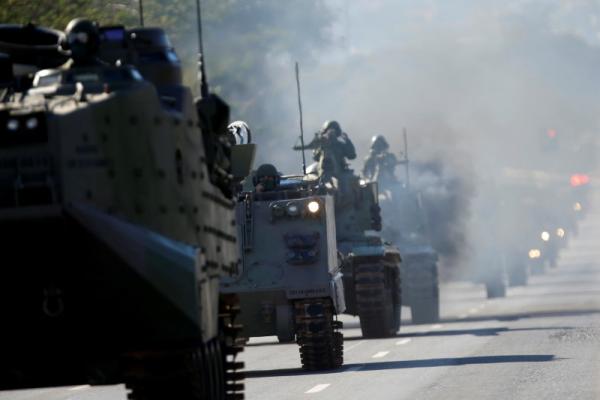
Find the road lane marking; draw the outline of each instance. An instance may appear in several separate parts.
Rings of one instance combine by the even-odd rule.
[[[365,365],[360,365],[358,366],[350,367],[346,369],[346,372],[355,372],[361,370],[364,366]]]
[[[460,319],[464,319],[468,317],[468,314],[461,314],[457,317]]]
[[[381,351],[377,353],[372,356],[372,358],[380,358],[385,357],[388,353],[389,355],[389,351]]]
[[[324,384],[319,384],[310,389],[305,392],[305,394],[312,394],[320,392],[324,390],[331,385],[328,383]]]
[[[406,339],[402,339],[396,342],[396,345],[403,345],[408,343],[412,340],[409,338],[404,338]]]
[[[346,346],[345,348],[345,352],[346,352],[364,343],[366,341],[360,341],[350,346]]]
[[[439,329],[443,327],[443,325],[439,324],[435,324],[433,325],[432,325],[430,329],[434,330],[435,329]]]
[[[67,389],[70,391],[77,391],[84,390],[90,388],[90,385],[79,385],[81,386],[77,386]]]
[[[469,311],[469,313],[473,314],[478,312],[480,310],[476,308],[471,308]]]

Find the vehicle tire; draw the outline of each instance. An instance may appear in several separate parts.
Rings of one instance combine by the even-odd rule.
[[[428,266],[424,265],[415,267],[411,274],[410,290],[412,294],[410,304],[412,320],[413,324],[425,324],[438,322],[440,317],[439,286],[438,282],[437,265],[433,264]]]
[[[341,367],[343,363],[343,334],[337,330],[342,326],[335,319],[335,315],[332,301],[328,298],[324,299],[312,299],[300,300],[295,302],[296,320],[296,332],[297,342],[299,346],[300,356],[303,370],[316,371],[334,369]]]
[[[528,281],[528,276],[527,265],[524,263],[519,263],[511,266],[508,272],[508,284],[510,287],[521,286],[526,286]]]
[[[489,299],[506,297],[506,286],[504,282],[500,280],[496,281],[486,282],[486,288],[487,298]]]
[[[355,266],[355,272],[354,270],[356,297],[357,313],[359,317],[363,338],[378,338],[394,336],[396,333],[397,318],[396,317],[397,311],[394,306],[395,292],[400,291],[396,279],[386,274],[386,267],[381,263],[360,263]]]
[[[232,400],[243,399],[243,375],[240,371],[243,367],[243,363],[235,362],[235,357],[241,350],[237,336],[241,328],[233,324],[236,315],[239,310],[231,298],[221,300],[219,311],[219,324],[220,336],[206,343],[202,343],[195,348],[168,350],[155,350],[128,354],[124,359],[124,382],[129,391],[128,400],[153,400],[176,399],[203,400]]]

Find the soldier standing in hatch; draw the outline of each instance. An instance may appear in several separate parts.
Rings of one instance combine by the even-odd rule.
[[[389,151],[389,145],[386,140],[382,135],[376,135],[372,137],[371,144],[371,149],[369,155],[365,158],[365,162],[363,170],[363,176],[372,181],[376,181],[383,185],[389,184],[397,182],[394,172],[395,168],[399,163],[395,155]]]
[[[320,131],[316,133],[314,139],[304,148],[313,149],[313,159],[319,163],[319,167],[318,172],[320,177],[327,179],[333,177],[339,176],[342,172],[348,169],[346,160],[352,160],[356,158],[356,153],[354,145],[346,133],[342,131],[340,124],[336,121],[326,121]],[[294,149],[301,149],[299,146]]]
[[[261,164],[257,170],[253,178],[254,189],[256,193],[261,193],[266,192],[275,191],[279,185],[280,177],[276,167],[271,164]]]

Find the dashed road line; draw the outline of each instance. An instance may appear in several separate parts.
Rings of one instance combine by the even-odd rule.
[[[389,351],[381,351],[377,353],[372,356],[372,358],[380,358],[385,357],[388,353],[389,355]]]
[[[466,319],[468,316],[468,314],[461,314],[457,317],[460,319]]]
[[[440,329],[444,326],[441,324],[435,324],[431,326],[430,329],[434,330],[435,329]]]
[[[328,383],[324,384],[319,384],[310,389],[305,392],[305,394],[312,394],[320,392],[324,390],[331,385]]]
[[[473,314],[478,312],[480,310],[477,308],[471,308],[469,311],[469,313]]]
[[[404,338],[406,339],[402,339],[396,342],[396,345],[403,345],[408,343],[412,340],[409,338]]]

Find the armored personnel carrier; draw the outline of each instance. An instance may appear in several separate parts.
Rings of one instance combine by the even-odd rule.
[[[419,324],[439,321],[440,307],[438,273],[438,256],[431,244],[428,232],[428,226],[418,193],[397,182],[380,191],[379,199],[384,217],[383,230],[383,235],[398,246],[402,255],[402,305],[410,307],[413,323]]]
[[[303,187],[301,178],[279,180],[279,176],[274,176],[277,181],[272,189],[264,192],[251,191],[241,192],[236,207],[236,217],[239,234],[241,238],[242,266],[236,275],[224,280],[222,287],[223,293],[239,293],[241,305],[240,321],[243,326],[243,336],[252,337],[276,335],[280,342],[296,341],[299,346],[302,368],[309,370],[330,369],[340,367],[343,361],[343,337],[340,331],[341,323],[335,317],[345,309],[343,286],[337,252],[333,197],[326,195],[316,195]]]
[[[373,182],[364,182],[350,170],[343,172],[333,185],[336,202],[336,226],[338,242],[338,248],[344,257],[342,269],[347,308],[346,313],[359,317],[363,337],[369,338],[394,336],[400,327],[401,301],[401,257],[398,248],[385,241],[379,233],[382,227],[378,197],[377,183]]]
[[[181,84],[181,65],[165,33],[157,28],[99,27],[87,20],[73,20],[64,32],[32,26],[1,25],[0,30],[2,97],[0,105],[0,236],[3,260],[0,270],[0,311],[4,317],[0,345],[0,390],[58,385],[126,383],[132,399],[211,399],[240,398],[242,387],[236,355],[241,349],[236,337],[239,328],[234,321],[238,306],[236,295],[219,295],[220,278],[237,272],[239,266],[233,201],[231,195],[236,148],[227,132],[228,106],[204,90],[202,99],[195,102],[189,89]]]

